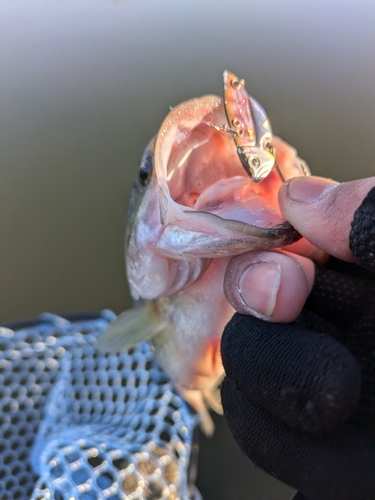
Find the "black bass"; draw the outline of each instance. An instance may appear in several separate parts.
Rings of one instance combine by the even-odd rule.
[[[219,413],[221,406],[216,391],[223,375],[219,348],[222,331],[234,312],[224,296],[223,279],[228,260],[232,256],[252,250],[286,247],[298,240],[299,235],[287,221],[283,220],[278,208],[277,194],[283,178],[287,179],[309,173],[306,164],[298,158],[294,149],[278,138],[274,137],[263,109],[250,96],[248,103],[238,94],[252,113],[252,122],[244,132],[250,136],[244,148],[233,125],[227,122],[228,110],[228,95],[223,99],[210,95],[187,101],[172,109],[163,122],[157,135],[146,148],[132,190],[129,205],[125,243],[127,276],[135,307],[121,314],[103,333],[99,340],[100,348],[113,352],[125,350],[147,339],[154,348],[156,358],[201,417],[202,427],[208,435],[213,432],[213,424],[206,407],[206,402]],[[243,161],[250,162],[256,167],[262,165],[262,154],[267,161],[268,171],[261,177],[252,179],[251,173]],[[238,111],[239,119],[231,121],[240,128],[242,112]],[[262,133],[266,140],[250,142]],[[269,167],[271,157],[278,168]],[[228,111],[233,115],[236,111],[231,106]],[[236,76],[226,72],[224,78]]]

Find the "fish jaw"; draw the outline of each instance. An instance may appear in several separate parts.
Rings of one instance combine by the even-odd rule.
[[[160,218],[159,203],[159,192],[157,182],[153,179],[140,205],[127,241],[126,262],[127,279],[133,299],[153,299],[173,294],[195,282],[205,271],[211,260],[204,258],[185,259],[176,252],[172,255],[158,251],[158,246],[166,227],[162,225]]]

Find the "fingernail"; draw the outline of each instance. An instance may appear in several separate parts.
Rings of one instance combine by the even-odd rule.
[[[273,263],[257,263],[248,268],[244,273],[241,278],[239,286],[240,290],[240,294],[244,304],[251,314],[261,319],[268,319],[272,314],[275,307],[277,295],[280,285],[281,269],[280,265]]]
[[[321,199],[330,191],[338,185],[338,183],[328,179],[317,177],[297,177],[290,180],[288,184],[288,194],[290,199],[297,202],[309,204],[315,203]]]

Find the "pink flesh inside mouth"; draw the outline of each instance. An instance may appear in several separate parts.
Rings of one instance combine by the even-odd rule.
[[[205,123],[201,123],[190,131],[182,141],[173,145],[167,168],[167,180],[172,199],[178,204],[195,211],[211,213],[228,220],[236,220],[260,227],[269,227],[279,223],[283,220],[278,208],[277,194],[281,181],[276,171],[272,171],[268,177],[259,183],[253,182],[245,171],[238,157],[235,145],[232,137],[229,133],[217,131]]]

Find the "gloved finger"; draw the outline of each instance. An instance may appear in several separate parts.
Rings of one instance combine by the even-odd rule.
[[[353,220],[351,225],[352,227],[349,238],[350,242],[350,249],[357,262],[374,273],[375,269],[375,240],[374,236],[375,232],[375,189],[372,188],[354,214]]]
[[[221,353],[224,369],[228,378],[243,395],[291,426],[308,432],[321,433],[332,429],[349,417],[356,406],[360,396],[361,378],[360,366],[352,354],[339,342],[329,335],[321,333],[328,330],[331,334],[333,327],[311,313],[304,313],[297,323],[289,324],[266,323],[254,317],[235,314],[225,328],[221,342]],[[309,330],[303,326],[310,323],[316,325],[316,331]]]
[[[289,180],[281,186],[279,193],[279,202],[281,211],[284,216],[309,242],[333,256],[346,261],[354,261],[353,256],[349,247],[349,235],[354,214],[368,193],[375,185],[375,177],[338,184],[330,180],[317,177],[300,177]]]
[[[224,278],[224,292],[227,299],[237,311],[243,314],[250,314],[264,320],[275,322],[291,322],[299,315],[310,292],[314,281],[314,266],[311,260],[301,256],[284,252],[263,252],[255,251],[232,258],[228,265]]]
[[[337,431],[324,435],[313,435],[301,432],[280,421],[268,412],[250,401],[237,391],[227,378],[222,384],[221,393],[225,418],[234,437],[241,449],[255,464],[285,483],[297,489],[309,498],[316,500],[373,500],[375,496],[375,441],[362,432],[347,424],[341,425]]]
[[[306,303],[304,312],[311,311],[339,327],[343,334],[340,340],[356,358],[361,367],[361,397],[359,403],[351,417],[362,427],[375,430],[375,407],[374,403],[375,389],[375,310],[374,301],[375,287],[373,275],[358,265],[346,263],[332,258],[327,269],[316,268],[315,286]]]
[[[315,272],[315,280],[311,293],[306,302],[305,307],[315,312],[320,316],[346,330],[364,314],[373,308],[373,298],[375,290],[375,285],[371,276],[363,277],[356,277],[356,268],[361,269],[358,265],[341,262],[342,263],[331,268],[330,264],[327,268],[316,267]],[[336,271],[335,267],[340,269],[340,271]]]

